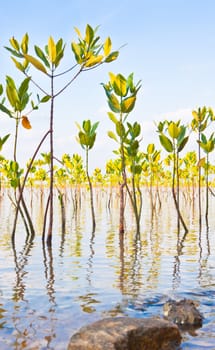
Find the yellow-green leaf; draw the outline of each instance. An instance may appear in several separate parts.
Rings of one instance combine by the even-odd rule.
[[[105,40],[104,47],[104,55],[107,56],[109,55],[111,50],[112,44],[110,37],[109,37]]]
[[[53,63],[54,63],[56,59],[56,46],[54,41],[52,37],[50,35],[48,42],[48,50],[49,58],[52,64]]]
[[[108,136],[113,139],[117,142],[118,142],[117,137],[114,132],[110,131],[108,131]]]
[[[178,138],[180,132],[180,128],[175,124],[177,123],[171,122],[168,127],[168,131],[171,138],[176,139],[177,139],[177,136]]]
[[[119,74],[118,73],[116,77],[115,75],[115,78],[112,83],[112,85],[116,94],[119,96],[123,97],[126,96],[127,92],[127,82],[123,75]]]
[[[81,50],[80,45],[76,44],[78,43],[72,42],[72,45],[71,43],[72,50],[75,56],[75,58],[78,64],[82,63],[81,54]]]
[[[106,58],[104,62],[109,63],[115,60],[116,60],[119,55],[119,52],[117,51],[113,51],[115,52],[110,53]]]
[[[82,38],[80,31],[77,27],[74,27],[74,29],[77,35],[81,38]]]
[[[90,45],[94,36],[94,31],[90,25],[88,24],[87,23],[86,30],[85,40],[88,45]]]
[[[6,87],[6,93],[9,101],[11,105],[11,106],[16,108],[17,103],[19,103],[19,97],[16,89],[15,88],[8,85]]]
[[[19,44],[17,40],[13,37],[10,39],[9,40],[11,45],[15,50],[19,51]]]
[[[110,107],[113,112],[119,113],[121,109],[120,106],[120,104],[117,98],[114,94],[110,94],[108,99],[108,103]]]
[[[27,54],[28,50],[28,42],[29,38],[27,33],[23,36],[22,40],[21,45],[22,52],[25,54]]]
[[[116,75],[114,73],[110,72],[109,71],[110,82],[112,86],[116,78]]]
[[[121,109],[122,113],[127,113],[131,112],[134,107],[136,99],[136,96],[132,96],[130,97],[129,97],[123,100],[121,104]]]
[[[11,58],[15,64],[17,68],[18,69],[23,72],[24,72],[25,68],[26,67],[22,67],[24,66],[13,57],[11,55]]]
[[[90,67],[95,66],[95,65],[100,63],[102,61],[103,57],[103,55],[99,55],[97,56],[93,56],[89,59],[87,61],[85,64],[85,67]]]
[[[115,124],[119,121],[118,120],[115,115],[111,112],[108,112],[108,115],[111,121]]]
[[[168,138],[163,134],[162,134],[160,135],[159,136],[160,142],[163,147],[164,147],[167,152],[173,152],[173,145],[170,139]]]
[[[148,154],[152,154],[153,153],[155,149],[155,145],[152,143],[153,144],[149,144],[147,148],[147,152]]]
[[[192,115],[195,120],[198,121],[199,120],[199,116],[197,112],[196,111],[192,111]]]
[[[28,61],[36,68],[46,74],[47,74],[46,68],[44,66],[39,60],[32,56],[27,54],[24,54],[24,56],[26,59]]]

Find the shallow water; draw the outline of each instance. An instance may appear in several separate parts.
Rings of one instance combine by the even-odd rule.
[[[182,229],[178,237],[176,214],[171,197],[165,191],[161,194],[162,206],[152,214],[148,192],[143,192],[144,200],[140,237],[136,237],[134,221],[128,205],[126,211],[126,230],[123,243],[119,238],[118,229],[118,195],[113,196],[110,211],[108,207],[108,195],[100,191],[95,195],[96,227],[95,235],[91,234],[91,223],[88,199],[82,201],[81,210],[75,218],[69,191],[67,196],[66,215],[66,231],[62,232],[59,206],[56,197],[54,231],[52,249],[43,246],[41,241],[42,215],[43,200],[38,194],[34,195],[32,203],[32,213],[37,231],[34,242],[29,245],[25,244],[26,235],[20,220],[17,228],[15,249],[12,249],[10,237],[13,210],[5,195],[0,204],[0,350],[41,349],[66,350],[71,335],[82,326],[101,318],[109,316],[126,315],[138,317],[147,317],[153,315],[161,315],[164,302],[170,298],[189,298],[199,301],[199,309],[204,316],[203,327],[197,330],[195,336],[184,332],[181,349],[215,349],[215,217],[213,212],[214,198],[210,198],[210,209],[208,226],[203,217],[201,231],[199,228],[198,211],[194,204],[186,200],[183,215],[189,227],[189,232],[185,237]]]

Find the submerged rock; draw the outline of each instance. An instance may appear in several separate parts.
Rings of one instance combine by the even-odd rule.
[[[171,322],[162,319],[154,318],[149,318],[145,319],[125,317],[115,317],[113,318],[107,318],[96,322],[82,328],[75,334],[71,338],[67,350],[173,350],[178,349],[181,342],[181,337],[180,332],[177,326]]]
[[[178,325],[184,328],[189,327],[194,327],[198,328],[202,326],[203,319],[202,315],[196,307],[200,305],[198,303],[192,300],[186,299],[182,299],[184,300],[177,301],[171,300],[165,303],[163,308],[164,314],[165,319],[166,319],[173,322]]]

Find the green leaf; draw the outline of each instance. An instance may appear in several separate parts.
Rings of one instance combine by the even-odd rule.
[[[27,92],[29,87],[29,83],[31,79],[29,76],[28,78],[24,79],[21,84],[19,88],[18,93],[20,98]]]
[[[189,138],[189,136],[188,136],[184,138],[181,142],[178,148],[178,152],[181,152],[187,143]]]
[[[165,122],[159,122],[157,126],[158,130],[158,132],[162,133],[163,131]]]
[[[10,111],[10,110],[6,108],[3,104],[0,104],[0,110],[6,114],[10,117],[12,118],[13,116]]]
[[[18,58],[23,58],[23,55],[20,53],[8,47],[4,47],[5,49],[9,51],[12,55]]]
[[[186,133],[186,127],[183,125],[181,125],[180,128],[180,132],[178,138],[177,137],[178,144],[180,144],[184,138]]]
[[[114,132],[110,131],[108,131],[108,136],[113,139],[117,142],[118,142],[117,137]]]
[[[57,51],[57,56],[55,62],[55,66],[56,68],[59,64],[64,55],[64,53],[65,45],[64,47],[61,51]]]
[[[11,77],[7,75],[6,78],[7,85],[16,89],[16,86],[14,81]]]
[[[117,59],[119,55],[119,52],[117,51],[112,52],[110,55],[108,55],[104,61],[105,63],[109,63]]]
[[[207,139],[205,135],[203,134],[201,134],[201,140],[205,145],[207,143]]]
[[[63,48],[63,40],[61,37],[56,44],[57,55],[61,50],[62,52],[62,48],[63,50],[65,46]]]
[[[11,171],[15,172],[16,174],[18,172],[19,166],[17,162],[15,161],[11,161],[10,163],[10,167]]]
[[[95,122],[97,123],[94,123],[91,129],[91,134],[95,134],[95,132],[99,124],[99,122]]]
[[[123,138],[125,135],[125,129],[124,125],[120,122],[117,122],[116,126],[116,130],[117,134],[120,138]]]
[[[94,37],[94,31],[90,25],[88,24],[87,23],[85,34],[85,40],[88,45],[90,45]]]
[[[46,57],[42,50],[40,49],[41,48],[35,45],[34,47],[35,51],[35,52],[37,55],[43,62],[47,68],[50,68],[50,66],[49,62]]]
[[[49,95],[47,95],[43,97],[40,101],[40,103],[44,103],[48,102],[51,98],[51,96]]]
[[[141,127],[139,123],[135,122],[133,126],[133,129],[134,137],[138,137],[139,136],[141,131]]]
[[[87,135],[88,133],[89,135],[91,128],[91,121],[90,120],[86,120],[84,121],[83,122],[83,128]]]
[[[88,137],[85,133],[84,134],[81,130],[78,135],[79,136],[80,144],[83,146],[88,146],[89,144],[89,135]]]
[[[4,144],[7,140],[9,138],[10,134],[8,134],[2,138],[0,138],[0,151],[1,151]]]
[[[162,134],[160,135],[159,136],[160,142],[161,144],[167,152],[173,152],[173,145],[170,139],[163,134]]]

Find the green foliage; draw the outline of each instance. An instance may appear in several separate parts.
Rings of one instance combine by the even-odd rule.
[[[160,142],[162,146],[163,146],[166,151],[172,153],[173,151],[173,146],[172,142],[168,137],[163,134],[159,135]]]
[[[83,149],[90,150],[94,145],[96,137],[96,130],[99,124],[99,122],[93,123],[92,125],[90,120],[84,120],[82,124],[82,129],[78,123],[76,123],[80,131],[79,131],[77,140],[81,145]]]
[[[0,136],[0,151],[2,151],[3,146],[5,142],[6,142],[10,135],[11,134],[7,134],[7,135],[1,138]]]
[[[136,100],[136,96],[141,86],[140,81],[135,85],[133,79],[133,73],[130,74],[127,79],[121,74],[116,75],[110,72],[109,74],[110,80],[107,84],[102,84],[103,87],[108,98],[108,104],[112,112],[117,113],[123,114],[127,114],[131,112],[134,108]]]
[[[73,52],[76,60],[77,64],[81,65],[83,70],[94,68],[99,65],[103,63],[109,63],[118,58],[119,52],[115,51],[111,52],[112,47],[112,43],[109,37],[106,39],[104,43],[100,43],[100,37],[96,35],[98,28],[97,26],[94,30],[88,23],[85,30],[85,35],[83,36],[78,28],[74,28],[78,36],[78,42],[72,41],[71,46]]]
[[[213,132],[210,137],[207,140],[207,137],[203,134],[201,134],[201,141],[199,141],[200,146],[206,154],[211,153],[214,149],[215,145],[215,141],[214,134]]]
[[[22,169],[20,169],[19,164],[15,161],[11,161],[4,164],[4,172],[9,180],[11,187],[15,189],[19,186],[20,182],[21,175],[23,174],[24,170]]]

